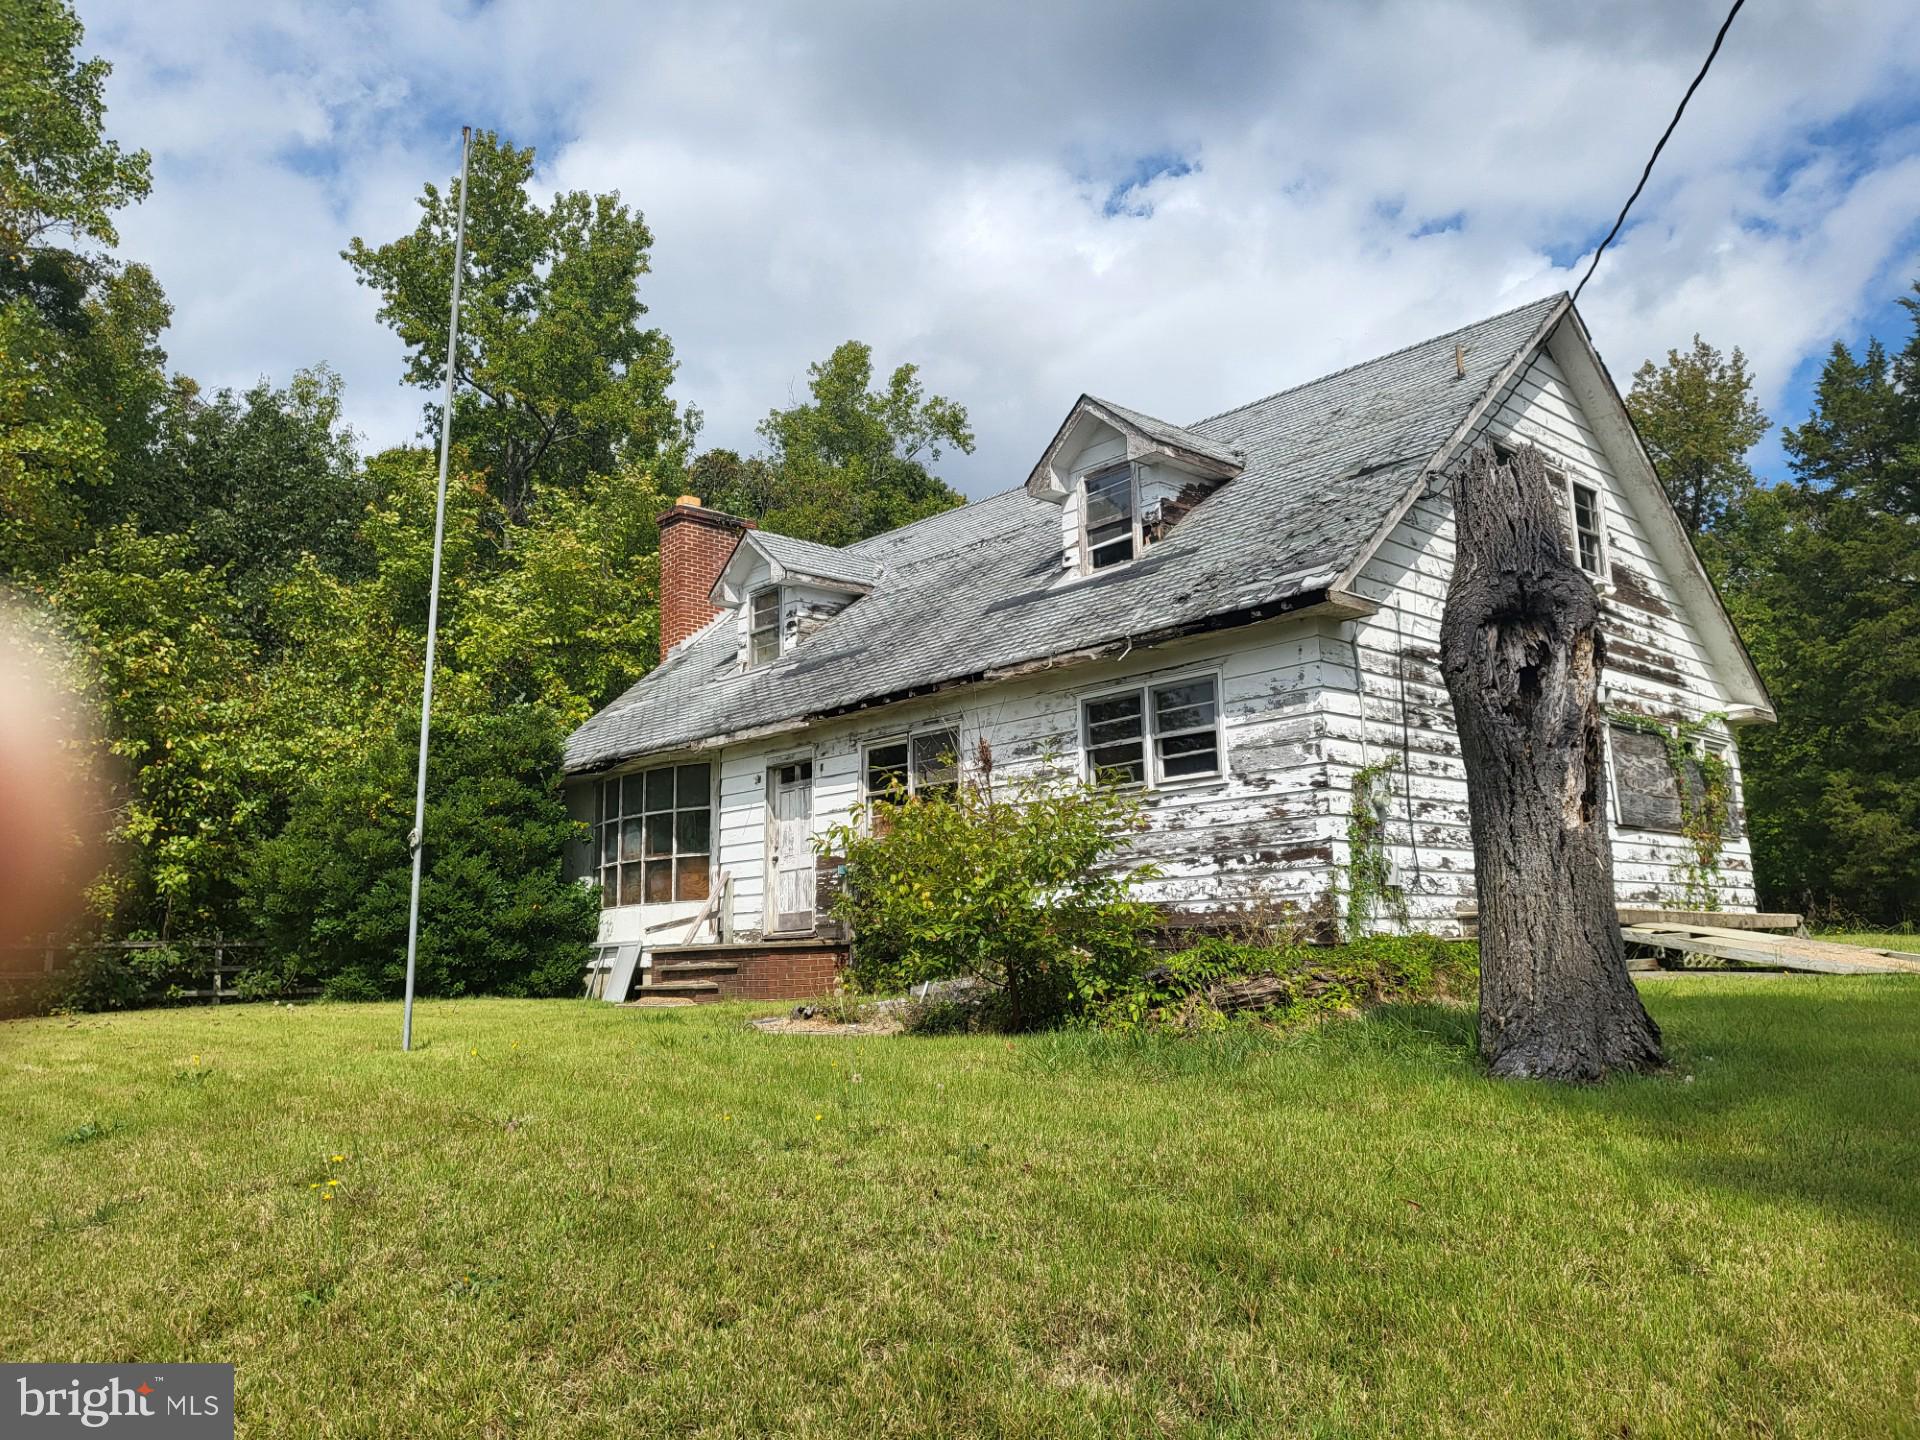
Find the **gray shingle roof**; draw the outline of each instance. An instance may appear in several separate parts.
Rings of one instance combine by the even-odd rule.
[[[1084,402],[1133,427],[1149,438],[1174,450],[1182,450],[1212,459],[1229,469],[1238,470],[1246,457],[1241,449],[1185,427],[1178,426],[1104,399],[1090,395],[1084,397]]]
[[[880,579],[880,565],[869,557],[845,549],[774,533],[755,530],[748,533],[748,539],[784,569],[797,575],[832,582],[871,587]]]
[[[1354,560],[1423,470],[1561,300],[1557,295],[1197,422],[1184,429],[1212,445],[1245,454],[1245,468],[1136,561],[1063,586],[1059,508],[1016,489],[839,550],[808,547],[878,567],[874,587],[778,661],[742,672],[726,616],[700,633],[570,736],[564,761],[569,772],[597,770],[632,757],[806,719],[1072,652],[1282,606],[1330,585]],[[1455,346],[1464,352],[1465,377],[1455,378]]]

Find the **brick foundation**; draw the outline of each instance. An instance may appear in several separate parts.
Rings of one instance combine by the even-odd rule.
[[[849,957],[845,944],[829,939],[753,941],[656,948],[649,952],[654,967],[649,978],[680,973],[711,981],[714,988],[686,992],[689,998],[702,1002],[725,1000],[804,1000],[828,995]],[[698,966],[698,971],[675,972],[672,966]],[[632,996],[644,996],[650,987],[637,985]]]

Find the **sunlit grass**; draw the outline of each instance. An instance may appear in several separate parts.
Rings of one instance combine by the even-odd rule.
[[[1920,1406],[1920,984],[1896,978],[1689,976],[1643,983],[1676,1058],[1672,1075],[1577,1091],[1490,1083],[1474,1067],[1469,1011],[1414,1006],[1272,1042],[1237,1033],[1201,1042],[1078,1035],[920,1040],[773,1037],[744,1029],[745,1007],[640,1012],[572,1002],[457,1002],[421,1006],[416,1054],[399,1054],[394,1007],[229,1007],[0,1025],[0,1232],[8,1238],[0,1353],[13,1360],[234,1360],[242,1434],[360,1436],[653,1434],[1884,1435],[1911,1432]]]

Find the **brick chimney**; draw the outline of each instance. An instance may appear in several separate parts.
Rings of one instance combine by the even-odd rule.
[[[671,648],[703,627],[721,611],[710,600],[711,591],[745,531],[754,528],[753,522],[704,508],[698,496],[680,495],[674,506],[658,517],[660,570],[660,644],[663,659]]]

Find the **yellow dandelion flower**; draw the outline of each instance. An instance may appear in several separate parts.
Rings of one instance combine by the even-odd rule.
[[[814,1118],[816,1122],[823,1120],[823,1115],[817,1112]]]
[[[477,1047],[470,1050],[470,1055],[477,1057],[478,1052]]]
[[[335,1154],[330,1156],[331,1163],[343,1163],[346,1157],[342,1154]]]
[[[320,1182],[311,1182],[309,1189],[316,1189],[320,1188]]]
[[[334,1197],[334,1192],[330,1189],[322,1192],[321,1199],[331,1201]]]

